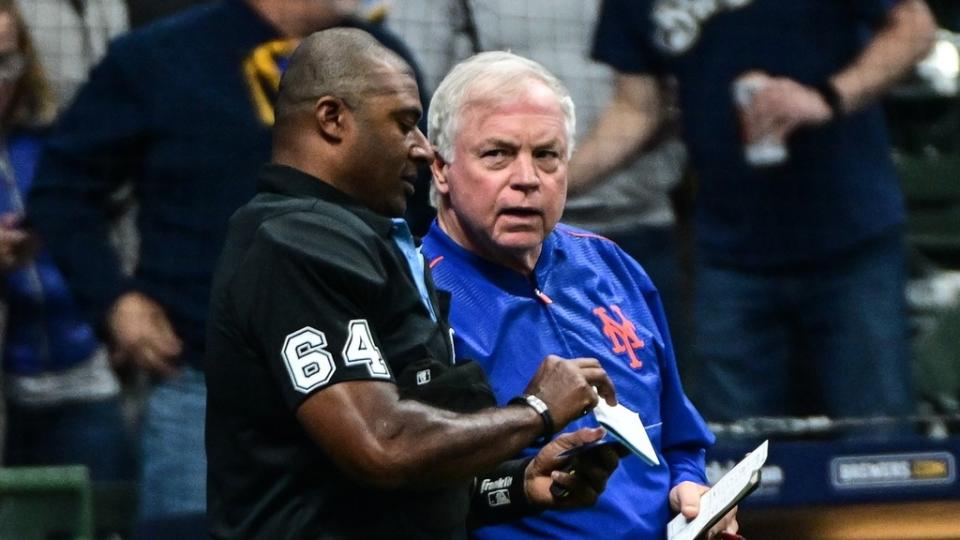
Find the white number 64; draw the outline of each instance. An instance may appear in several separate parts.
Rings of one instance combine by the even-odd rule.
[[[336,368],[332,355],[326,350],[327,342],[325,333],[308,326],[288,335],[283,343],[282,354],[289,375],[295,389],[302,393],[308,393],[317,387],[329,382]],[[355,319],[348,322],[348,337],[341,353],[345,366],[365,365],[371,377],[382,378],[390,378],[389,369],[374,341],[367,321],[363,319]]]

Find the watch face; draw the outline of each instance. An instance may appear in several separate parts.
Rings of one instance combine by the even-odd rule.
[[[542,445],[549,441],[553,436],[555,432],[555,427],[553,419],[546,404],[541,399],[534,395],[525,394],[508,400],[508,405],[521,404],[531,407],[541,418],[543,425],[543,433],[534,441],[536,445]]]
[[[540,414],[542,414],[548,411],[548,407],[541,399],[534,395],[524,395],[526,402]]]

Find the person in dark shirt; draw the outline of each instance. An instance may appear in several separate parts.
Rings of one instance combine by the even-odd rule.
[[[90,325],[81,317],[59,272],[44,249],[42,239],[22,226],[24,197],[30,188],[47,127],[54,119],[58,107],[53,86],[45,75],[46,67],[22,10],[14,0],[0,0],[0,284],[0,312],[4,320],[0,338],[2,346],[2,382],[0,410],[6,405],[6,431],[0,414],[0,452],[4,466],[85,464],[93,481],[128,480],[132,472],[132,450],[122,413],[119,384],[109,365],[106,348],[98,341]]]
[[[209,462],[209,520],[213,538],[367,538],[442,539],[465,538],[468,515],[475,521],[503,519],[546,508],[592,505],[617,463],[616,452],[604,446],[582,455],[574,472],[561,472],[561,451],[600,439],[604,430],[586,428],[558,437],[533,458],[496,465],[539,438],[548,441],[556,429],[589,412],[602,395],[615,404],[611,382],[596,359],[547,357],[515,404],[497,409],[490,387],[477,364],[455,356],[445,310],[402,217],[418,166],[431,163],[434,152],[417,125],[422,112],[415,81],[407,64],[359,29],[331,29],[311,35],[294,53],[280,86],[272,161],[262,172],[258,195],[234,214],[214,282],[207,350],[207,450]],[[553,482],[570,490],[569,496],[553,495]]]
[[[697,359],[690,396],[708,421],[729,422],[747,417],[822,414],[838,417],[907,416],[913,409],[913,385],[907,349],[902,196],[891,158],[883,114],[875,101],[926,54],[936,27],[924,0],[795,1],[759,0],[715,2],[603,0],[592,56],[617,70],[615,97],[573,159],[578,170],[615,168],[648,142],[667,114],[669,80],[675,80],[684,136],[697,174],[694,349]]]

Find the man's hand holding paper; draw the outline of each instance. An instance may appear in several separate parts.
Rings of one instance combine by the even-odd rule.
[[[685,481],[673,487],[670,492],[669,498],[671,509],[681,514],[688,520],[693,520],[700,512],[700,498],[711,488],[693,482]],[[707,538],[712,539],[717,537],[721,532],[736,534],[740,528],[736,518],[737,507],[734,507],[710,529]]]

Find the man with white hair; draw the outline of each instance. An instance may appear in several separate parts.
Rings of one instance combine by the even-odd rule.
[[[593,538],[601,531],[606,538],[663,538],[671,510],[694,516],[705,488],[704,453],[714,438],[682,390],[662,306],[657,291],[639,264],[608,240],[580,229],[558,224],[566,197],[568,161],[573,149],[574,103],[559,80],[537,63],[504,51],[478,54],[455,67],[435,92],[428,117],[429,136],[437,152],[432,166],[438,217],[424,240],[423,250],[438,288],[452,294],[450,317],[457,353],[477,360],[488,374],[499,403],[507,403],[523,391],[522,381],[537,369],[532,360],[551,353],[567,356],[585,354],[597,357],[617,388],[619,403],[639,413],[663,465],[652,468],[635,456],[624,458],[595,507],[563,514],[549,511],[516,523],[480,529],[474,535],[480,538]],[[737,524],[733,513],[713,528],[735,533]],[[570,424],[569,430],[596,424],[589,415]]]

